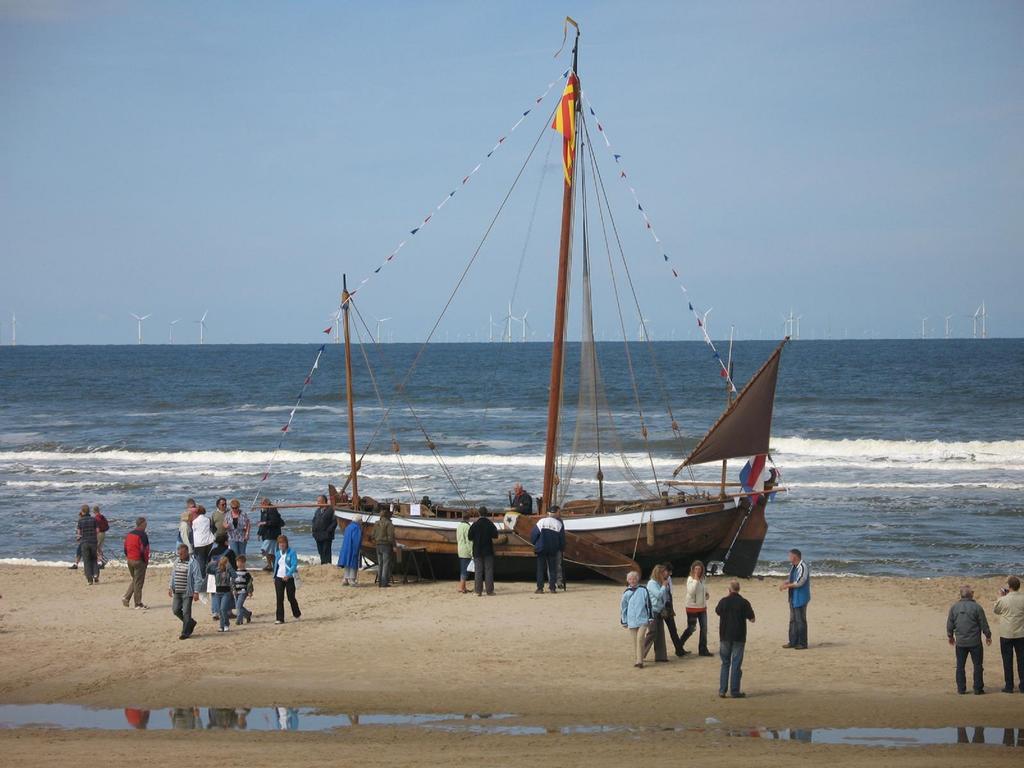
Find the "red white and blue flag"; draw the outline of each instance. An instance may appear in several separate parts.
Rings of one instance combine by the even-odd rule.
[[[759,491],[763,491],[765,482],[768,476],[766,469],[766,455],[760,454],[748,460],[740,472],[740,482],[745,492]]]

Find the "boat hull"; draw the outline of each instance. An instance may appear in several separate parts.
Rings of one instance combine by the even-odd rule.
[[[706,560],[727,549],[739,530],[749,530],[743,522],[751,517],[733,499],[642,511],[577,516],[567,515],[563,519],[567,531],[636,562],[645,574],[657,563],[671,563],[677,572],[685,572],[694,559]],[[419,550],[417,557],[428,559],[435,576],[440,579],[458,578],[459,570],[456,535],[457,519],[397,515],[392,518],[399,546]],[[503,580],[525,580],[535,578],[535,555],[529,540],[515,532],[514,518],[494,519],[500,533],[495,545],[495,578]],[[361,518],[363,554],[375,562],[377,553],[369,535],[378,516],[347,509],[335,509],[341,529]],[[596,572],[585,563],[575,562],[567,553],[564,564],[565,577],[576,580],[594,578]],[[524,531],[523,521],[519,520],[519,530]],[[756,526],[750,526],[749,531],[756,534]]]

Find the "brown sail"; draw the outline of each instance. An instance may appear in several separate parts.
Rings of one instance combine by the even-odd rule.
[[[742,390],[737,398],[712,427],[683,463],[673,471],[676,476],[685,466],[768,453],[774,399],[781,351],[788,338],[784,340]]]

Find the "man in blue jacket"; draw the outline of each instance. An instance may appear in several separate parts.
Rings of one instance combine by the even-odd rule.
[[[799,549],[794,548],[789,551],[789,560],[791,564],[791,570],[787,582],[780,586],[780,590],[784,591],[788,590],[788,598],[790,607],[789,640],[783,647],[801,650],[808,648],[807,633],[807,620],[806,616],[807,606],[810,600],[810,579],[809,566],[803,559]]]
[[[535,549],[537,568],[537,586],[536,593],[543,593],[546,573],[549,590],[552,594],[557,594],[557,582],[559,553],[565,549],[565,535],[564,524],[557,518],[557,510],[552,508],[545,517],[538,520],[531,532],[531,542]]]

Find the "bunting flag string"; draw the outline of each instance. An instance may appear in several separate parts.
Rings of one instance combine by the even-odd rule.
[[[541,96],[535,99],[532,105],[522,113],[506,134],[500,136],[493,146],[479,162],[464,176],[456,187],[447,193],[439,203],[415,226],[410,229],[408,236],[401,240],[398,244],[376,268],[360,281],[350,293],[352,297],[389,263],[394,260],[399,253],[432,219],[457,193],[461,189],[466,186],[481,168],[521,125],[526,119],[545,99],[557,84],[568,77],[570,70],[566,69],[559,78],[549,83]]]
[[[304,380],[295,403],[291,410],[286,424],[280,428],[281,435],[275,448],[262,475],[252,502],[252,506],[256,505],[264,482],[269,478],[274,462],[291,428],[296,412],[301,404],[307,389],[311,382],[314,374],[318,369],[320,360],[326,349],[326,344],[322,344],[318,350],[311,368]]]
[[[693,316],[706,344],[709,348],[720,369],[720,374],[727,382],[732,393],[738,393],[727,365],[711,339],[701,315],[694,306],[688,290],[661,240],[656,233],[652,222],[627,174],[622,160],[623,155],[615,152],[606,131],[587,94],[583,92],[583,99],[590,114],[594,119],[599,133],[618,168],[618,177],[628,189],[633,198],[638,213],[642,220],[644,227],[650,234],[662,258],[662,262],[668,269],[679,286],[686,301],[688,309]]]

